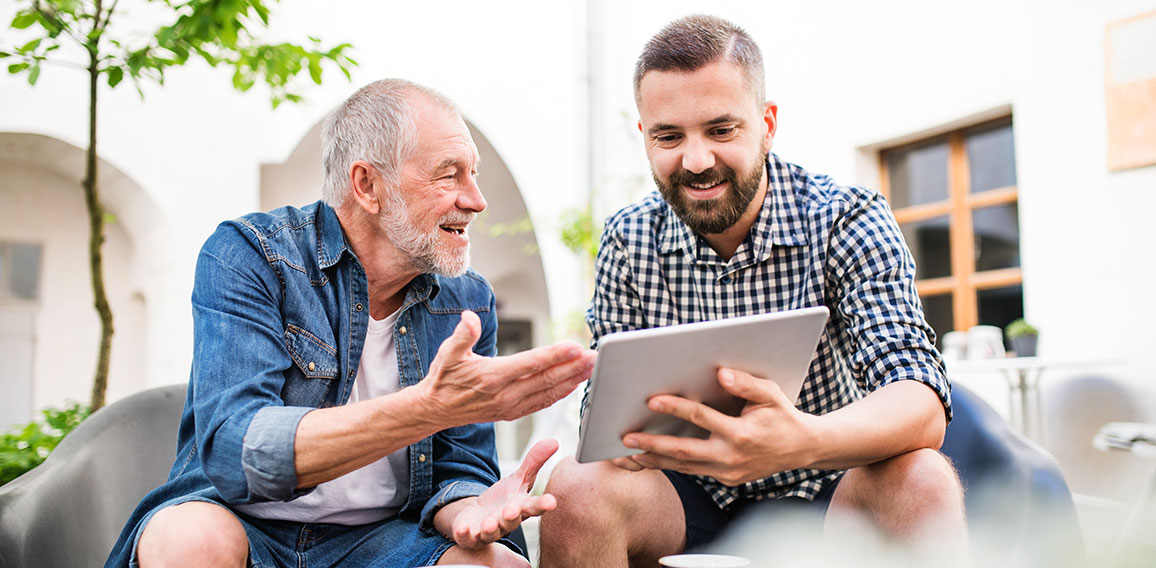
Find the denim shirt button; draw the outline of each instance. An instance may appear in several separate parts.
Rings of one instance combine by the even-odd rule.
[[[316,366],[314,362],[310,361],[307,366],[308,370],[312,372],[316,370]]]
[[[351,368],[348,372],[348,377],[353,378],[355,377],[356,373],[356,371],[352,369]]]
[[[362,303],[359,303],[355,304],[355,309],[358,313],[359,312],[363,311],[364,307]]]
[[[399,332],[401,335],[405,335],[407,332],[408,331],[406,326],[402,326],[399,328]]]
[[[422,463],[424,463],[426,460],[427,459],[425,454],[423,453],[418,456],[418,461]]]

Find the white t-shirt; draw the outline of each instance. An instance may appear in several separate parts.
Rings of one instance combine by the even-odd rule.
[[[301,522],[358,525],[379,521],[397,514],[409,496],[409,471],[408,448],[402,448],[380,460],[333,480],[318,485],[311,493],[287,502],[272,502],[236,506],[240,512],[260,518]],[[354,386],[349,398],[349,403],[397,392],[401,388],[396,349],[393,332],[398,316],[396,312],[383,320],[369,319],[368,331]]]

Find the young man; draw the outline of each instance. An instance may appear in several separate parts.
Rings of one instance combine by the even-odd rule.
[[[885,201],[874,190],[840,185],[769,154],[776,128],[777,105],[765,100],[762,55],[753,40],[735,25],[714,17],[694,16],[671,23],[649,41],[637,63],[633,84],[646,151],[658,191],[608,219],[597,261],[595,295],[587,316],[595,340],[611,332],[822,305],[832,314],[796,405],[786,399],[776,384],[733,369],[719,369],[718,380],[724,389],[748,401],[740,417],[725,416],[701,404],[675,396],[653,396],[648,407],[693,422],[713,433],[705,441],[631,432],[623,442],[646,453],[595,464],[564,462],[555,470],[546,489],[558,498],[558,508],[542,517],[542,566],[654,566],[660,557],[707,544],[747,508],[806,507],[824,515],[829,529],[841,518],[861,516],[898,541],[914,544],[935,540],[949,555],[967,551],[960,483],[951,465],[938,451],[950,413],[949,388],[914,286],[914,264]]]
[[[533,448],[517,472],[499,482],[491,421],[518,418],[561,399],[589,375],[594,355],[574,344],[555,344],[507,357],[495,357],[495,297],[488,283],[469,267],[468,225],[487,205],[475,181],[479,154],[464,122],[450,101],[432,90],[400,80],[384,80],[360,89],[329,117],[322,132],[326,175],[322,201],[301,209],[284,208],[223,223],[200,251],[193,294],[195,351],[187,401],[179,433],[177,457],[168,482],[144,498],[115,547],[107,566],[419,566],[468,562],[496,566],[529,566],[504,537],[525,518],[554,508],[554,497],[528,495],[538,470],[557,447],[548,441]]]

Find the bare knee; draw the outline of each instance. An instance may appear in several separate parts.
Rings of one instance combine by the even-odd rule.
[[[245,566],[248,556],[248,540],[243,527],[234,515],[222,506],[204,502],[189,502],[163,509],[155,513],[142,532],[137,550],[138,559],[142,568],[185,566]]]
[[[685,523],[680,499],[674,488],[660,471],[648,470],[634,472],[620,469],[608,462],[579,464],[572,458],[567,458],[554,468],[545,491],[556,496],[557,508],[543,515],[540,522],[541,566],[593,566],[620,565],[627,557],[641,565],[656,565],[659,556],[680,552],[684,544]]]
[[[945,523],[958,529],[963,523],[963,496],[958,476],[950,462],[939,452],[927,448],[903,454],[871,465],[848,470],[832,501],[832,511],[851,510],[870,519],[885,533],[902,538],[915,536],[933,527],[942,527]]]
[[[958,475],[953,466],[947,458],[935,450],[922,449],[895,457],[882,463],[887,478],[909,495],[912,502],[927,508],[954,508],[962,506],[962,490]]]
[[[475,550],[467,550],[455,545],[447,550],[438,561],[438,565],[474,564],[487,566],[493,568],[529,568],[530,564],[527,560],[504,545],[499,543],[493,543]]]

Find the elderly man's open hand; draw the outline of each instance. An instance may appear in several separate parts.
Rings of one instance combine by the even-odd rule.
[[[477,497],[453,502],[438,512],[435,525],[463,548],[472,549],[494,542],[518,527],[523,520],[553,510],[557,504],[555,497],[549,494],[535,496],[530,493],[540,469],[559,447],[557,440],[547,439],[538,442],[528,451],[522,463],[515,472],[504,478]]]
[[[583,381],[589,378],[595,359],[595,353],[572,342],[561,342],[508,356],[484,357],[471,351],[481,335],[480,319],[473,312],[465,311],[453,334],[442,343],[430,367],[427,377],[417,386],[426,390],[428,407],[435,417],[452,425],[515,419],[549,406],[571,392]]]

